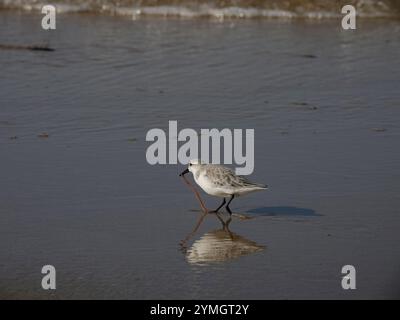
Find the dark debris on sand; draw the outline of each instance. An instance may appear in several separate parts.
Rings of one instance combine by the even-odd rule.
[[[48,46],[34,45],[14,45],[0,44],[0,49],[7,50],[21,50],[40,51],[45,51],[50,52],[55,51],[55,49]]]

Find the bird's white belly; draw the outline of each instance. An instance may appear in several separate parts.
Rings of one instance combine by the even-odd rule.
[[[231,190],[226,189],[222,185],[221,187],[217,187],[209,180],[207,176],[203,175],[200,175],[197,179],[195,176],[195,180],[198,185],[208,194],[215,196],[222,197],[226,197],[232,195]]]

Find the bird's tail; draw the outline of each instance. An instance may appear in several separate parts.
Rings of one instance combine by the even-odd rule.
[[[268,185],[264,184],[254,184],[254,186],[262,189],[268,189]]]

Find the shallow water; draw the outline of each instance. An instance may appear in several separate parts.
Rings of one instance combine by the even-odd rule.
[[[398,298],[400,290],[399,194],[400,154],[398,149],[400,109],[400,23],[395,20],[360,20],[356,32],[341,31],[339,20],[319,21],[240,20],[220,22],[211,20],[143,19],[135,20],[89,15],[59,15],[55,32],[41,31],[39,13],[0,12],[0,44],[48,44],[57,51],[0,50],[0,167],[0,298],[162,298],[273,298]],[[181,242],[193,229],[200,216],[197,201],[177,175],[184,169],[179,165],[150,166],[146,161],[146,131],[156,127],[167,129],[169,120],[178,120],[178,128],[255,128],[255,169],[252,180],[269,184],[270,190],[234,200],[231,209],[252,219],[233,218],[228,232],[214,215],[206,217],[195,234],[181,246]],[[53,264],[57,271],[57,290],[50,293],[41,289],[41,266]],[[346,291],[341,288],[341,267],[348,263],[357,268],[357,290]],[[217,207],[219,200],[203,196],[209,208]],[[44,132],[49,137],[37,137]]]

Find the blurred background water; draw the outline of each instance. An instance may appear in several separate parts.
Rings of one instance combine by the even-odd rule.
[[[288,0],[284,1],[278,0],[55,0],[50,3],[56,5],[59,12],[85,12],[118,15],[129,15],[136,18],[146,16],[194,18],[202,18],[206,17],[219,19],[230,18],[283,18],[287,19],[294,18],[311,18],[315,19],[341,17],[341,8],[349,4],[354,6],[357,11],[357,16],[373,18],[380,17],[399,17],[400,11],[400,3],[396,0],[355,0],[350,2],[345,0]],[[41,10],[42,6],[49,3],[42,0],[0,0],[0,8],[7,9],[34,10]]]

